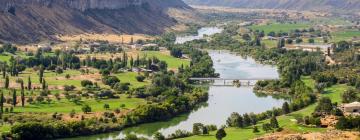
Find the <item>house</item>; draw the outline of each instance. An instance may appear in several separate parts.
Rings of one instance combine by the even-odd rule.
[[[131,49],[140,50],[144,47],[140,44],[134,44],[130,46]]]
[[[285,48],[288,50],[298,50],[307,51],[311,52],[320,51],[324,53],[324,55],[329,55],[333,54],[332,44],[295,44],[293,45],[287,45]]]
[[[341,110],[342,110],[344,114],[356,115],[360,115],[360,102],[351,102],[353,103],[344,104],[341,106]]]

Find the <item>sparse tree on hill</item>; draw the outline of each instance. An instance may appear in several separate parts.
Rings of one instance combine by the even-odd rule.
[[[282,108],[283,114],[287,114],[291,112],[290,111],[289,105],[286,101],[284,104],[283,102]]]
[[[25,105],[25,100],[24,89],[21,89],[21,99],[22,107],[26,106]]]
[[[42,66],[40,66],[39,75],[39,82],[42,83],[43,81],[44,67]]]
[[[90,112],[91,112],[91,107],[89,105],[85,105],[82,107],[82,111],[86,114]]]
[[[277,120],[275,116],[274,117],[274,114],[270,120],[270,124],[272,128],[279,128],[279,125]]]
[[[4,98],[3,92],[1,90],[0,95],[0,114],[4,113],[3,112],[3,107],[5,106],[3,106],[5,101]]]
[[[27,89],[30,90],[32,89],[32,85],[31,78],[29,75],[28,80],[28,85]]]
[[[4,79],[6,76],[6,65],[7,67],[6,63],[4,63],[2,69],[2,75]]]
[[[44,78],[42,81],[42,88],[43,90],[47,89],[46,82]]]
[[[217,130],[216,134],[216,138],[217,140],[221,140],[225,137],[226,137],[227,134],[226,133],[224,129],[225,128],[219,128],[221,129]]]
[[[165,140],[165,138],[161,133],[157,132],[154,134],[154,140]]]
[[[9,76],[6,76],[5,79],[5,83],[3,84],[5,84],[4,86],[7,90],[9,88],[9,84],[10,80],[9,82]]]
[[[13,100],[11,101],[13,101],[12,105],[15,107],[17,103],[17,100],[16,91],[17,90],[13,89]]]
[[[130,68],[132,68],[134,64],[134,60],[133,57],[130,57]]]

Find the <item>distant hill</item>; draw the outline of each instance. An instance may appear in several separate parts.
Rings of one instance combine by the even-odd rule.
[[[36,42],[43,39],[52,39],[55,35],[64,34],[99,33],[129,33],[158,34],[163,32],[167,28],[176,24],[176,20],[167,14],[167,10],[171,8],[188,9],[192,9],[181,0],[0,0],[0,40],[5,41],[9,41],[19,43],[25,43]]]
[[[241,8],[254,8],[277,9],[282,9],[303,10],[323,10],[327,11],[340,10],[346,11],[351,10],[356,11],[360,11],[360,0],[183,0],[187,3],[193,5],[197,5],[220,6],[234,7]]]

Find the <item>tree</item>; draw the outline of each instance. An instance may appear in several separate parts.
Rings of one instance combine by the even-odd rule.
[[[353,89],[349,88],[349,89],[345,91],[342,95],[342,102],[344,103],[348,103],[353,102],[359,100],[358,93]]]
[[[9,76],[7,75],[5,79],[5,84],[4,86],[7,90],[9,87]]]
[[[282,48],[285,47],[285,39],[283,38],[281,38],[278,43],[277,46],[278,48]]]
[[[243,118],[236,112],[232,113],[231,115],[227,120],[227,125],[231,127],[243,127],[244,121],[243,123]]]
[[[91,112],[91,107],[89,105],[85,105],[82,107],[82,111],[86,114],[90,112]]]
[[[108,110],[110,107],[110,105],[108,104],[104,104],[104,109]]]
[[[130,57],[130,67],[131,69],[134,65],[134,61],[133,57]]]
[[[69,115],[72,119],[76,114],[75,110],[73,108],[69,114]]]
[[[67,79],[69,79],[71,76],[68,74],[66,74],[65,77]]]
[[[29,75],[28,80],[28,85],[27,89],[30,90],[32,89],[32,85],[31,78]]]
[[[248,34],[243,34],[242,37],[242,39],[246,41],[250,41],[251,40],[251,36]]]
[[[290,113],[289,105],[286,101],[284,104],[283,102],[282,108],[283,114],[287,114]]]
[[[270,124],[272,128],[279,128],[279,125],[277,120],[274,114],[270,120]]]
[[[259,131],[257,126],[254,126],[253,129],[253,133],[256,133],[261,132]]]
[[[297,44],[302,43],[304,41],[300,38],[297,38],[296,41]]]
[[[143,82],[144,81],[146,77],[141,75],[137,75],[139,76],[136,76],[136,80],[139,82]]]
[[[315,44],[315,40],[312,38],[311,37],[308,41],[308,42],[313,44],[314,42]]]
[[[263,124],[262,127],[263,131],[269,132],[268,131],[272,130],[271,124],[267,123]]]
[[[3,112],[4,102],[5,102],[3,93],[1,90],[0,95],[0,113],[1,115],[4,111]]]
[[[47,89],[47,87],[45,79],[43,79],[42,82],[42,88],[43,90]]]
[[[319,102],[315,109],[315,111],[319,114],[330,114],[333,108],[333,106],[330,98],[326,97],[322,97],[324,98],[320,98]]]
[[[7,67],[6,63],[4,63],[2,69],[2,75],[4,79],[6,76],[6,65]]]
[[[21,102],[23,108],[25,105],[25,100],[24,89],[21,89]]]
[[[287,39],[286,42],[288,44],[292,44],[293,42],[293,40],[291,39]]]
[[[165,137],[159,132],[155,132],[154,136],[154,140],[165,140]]]
[[[17,100],[16,91],[17,90],[13,89],[13,97],[12,101],[14,102],[11,104],[15,107],[17,103]]]
[[[227,134],[226,133],[224,129],[225,128],[219,128],[221,129],[217,130],[216,134],[216,138],[217,140],[221,140],[225,137],[226,137]]]
[[[249,126],[251,124],[251,120],[249,115],[247,113],[243,115],[243,122],[244,126]]]
[[[202,127],[204,127],[204,125],[200,123],[195,123],[193,124],[193,128],[192,132],[194,135],[198,135],[201,134]]]
[[[209,133],[208,128],[206,127],[202,127],[202,134],[204,135],[208,135]]]
[[[41,84],[43,81],[42,82],[43,78],[44,70],[44,66],[40,66],[39,75],[39,80]]]

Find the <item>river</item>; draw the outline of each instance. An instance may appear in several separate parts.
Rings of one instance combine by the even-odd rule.
[[[190,41],[198,39],[202,39],[207,35],[212,35],[217,33],[221,33],[222,31],[222,29],[221,28],[213,27],[205,27],[203,28],[202,28],[198,30],[198,34],[197,35],[183,36],[178,36],[176,39],[175,43],[178,44],[182,44],[188,41]]]
[[[252,112],[257,113],[263,112],[271,109],[275,107],[280,107],[285,100],[272,98],[271,96],[263,97],[256,96],[253,91],[252,87],[217,86],[215,84],[209,86],[209,97],[208,101],[195,110],[190,113],[182,115],[168,121],[163,122],[149,123],[125,129],[123,131],[84,137],[74,138],[77,140],[83,139],[90,140],[110,140],[124,138],[126,134],[130,133],[149,138],[156,132],[160,132],[166,136],[174,132],[179,129],[192,132],[192,127],[194,123],[213,124],[220,126],[226,124],[226,120],[232,112],[238,112],[239,114],[250,113]],[[268,65],[262,65],[250,58],[246,59],[226,51],[208,51],[214,63],[214,68],[221,78],[278,78],[278,73],[276,67]]]

